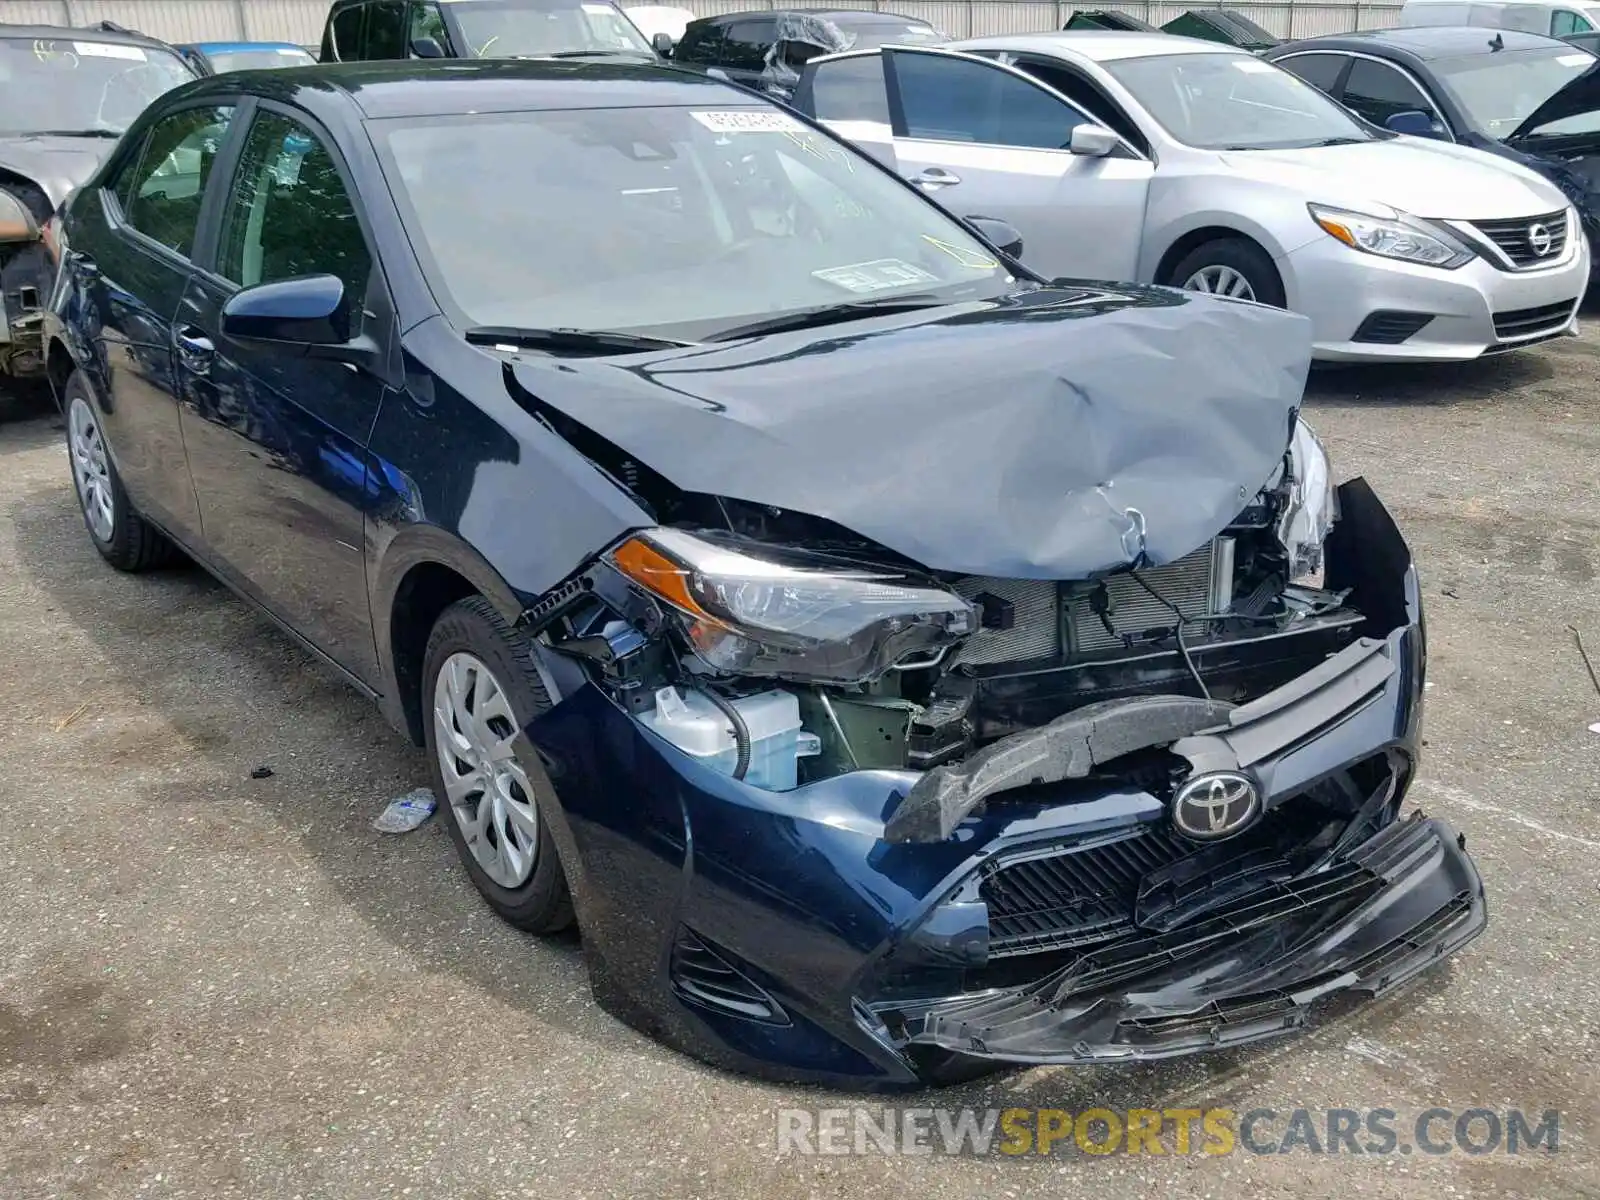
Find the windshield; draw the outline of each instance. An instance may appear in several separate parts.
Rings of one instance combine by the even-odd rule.
[[[935,45],[950,42],[950,38],[932,26],[908,21],[904,25],[879,22],[859,24],[835,16],[831,18],[845,33],[855,36],[851,48],[856,50],[875,49],[887,45],[896,46]]]
[[[371,123],[383,165],[440,304],[462,326],[599,329],[694,341],[748,322],[831,305],[911,296],[947,301],[993,297],[1011,289],[1009,273],[962,226],[854,152],[775,108],[646,108],[549,111]]]
[[[1533,50],[1478,54],[1435,61],[1432,65],[1442,83],[1477,127],[1497,139],[1511,135],[1539,106],[1594,65],[1596,57],[1576,47],[1553,47]],[[1564,118],[1540,128],[1542,134],[1584,133],[1600,130],[1600,114],[1586,113]]]
[[[611,3],[567,0],[507,0],[503,2],[473,1],[449,5],[466,44],[464,52],[467,57],[492,58],[532,57],[574,51],[631,52],[655,58],[654,51],[632,23]]]
[[[176,54],[159,48],[89,40],[0,38],[0,136],[45,131],[59,132],[124,131],[150,102],[165,92],[196,77]]]
[[[1202,149],[1256,150],[1303,148],[1340,142],[1373,140],[1377,135],[1317,89],[1270,63],[1244,53],[1192,53],[1110,61],[1103,65],[1175,140]]]
[[[218,74],[233,71],[260,69],[274,69],[314,64],[316,60],[306,51],[297,47],[276,48],[268,47],[245,50],[213,51],[206,55],[213,70]]]

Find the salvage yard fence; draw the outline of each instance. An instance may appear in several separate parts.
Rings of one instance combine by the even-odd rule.
[[[1225,7],[1240,11],[1278,37],[1291,38],[1395,25],[1400,3],[1266,2],[1259,0],[1229,0],[1225,3],[1156,3],[1144,0],[1121,3],[1049,0],[839,0],[835,7],[888,10],[925,20],[958,37],[1059,29],[1076,9],[1117,9],[1159,26],[1192,8]],[[0,23],[84,26],[107,20],[174,42],[217,40],[270,40],[312,45],[319,41],[329,0],[0,0]],[[777,0],[663,0],[703,15],[787,6]]]

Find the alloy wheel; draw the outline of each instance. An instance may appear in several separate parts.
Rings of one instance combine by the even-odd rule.
[[[501,887],[513,890],[526,882],[533,871],[540,841],[532,787],[512,747],[519,727],[506,691],[479,657],[458,651],[445,660],[436,678],[433,714],[437,752],[448,805],[471,853],[488,878]]]
[[[101,543],[110,543],[114,530],[114,512],[108,461],[100,427],[96,416],[86,400],[80,396],[72,399],[69,411],[69,448],[75,485],[81,508],[93,534]]]
[[[1183,289],[1253,301],[1257,298],[1250,283],[1244,275],[1232,267],[1219,264],[1199,268],[1182,285]]]

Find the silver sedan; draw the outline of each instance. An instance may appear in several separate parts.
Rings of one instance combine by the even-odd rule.
[[[821,57],[807,65],[794,103],[959,212],[1002,218],[1023,233],[1026,263],[1048,276],[1155,282],[1288,307],[1313,319],[1316,357],[1326,360],[1462,360],[1572,333],[1589,274],[1588,249],[1575,212],[1554,185],[1527,169],[1466,147],[1393,133],[1367,124],[1288,72],[1232,47],[1162,34],[1076,32],[990,37],[933,48],[889,48]]]

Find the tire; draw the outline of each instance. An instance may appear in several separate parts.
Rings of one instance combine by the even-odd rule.
[[[1210,271],[1224,280],[1230,279],[1229,273],[1243,280],[1250,294],[1244,295],[1236,291],[1224,292],[1279,308],[1287,306],[1281,279],[1269,255],[1255,242],[1243,237],[1213,239],[1188,252],[1172,269],[1166,281],[1171,286],[1186,290],[1213,291],[1217,288],[1195,286],[1197,275]]]
[[[573,924],[573,909],[568,887],[539,801],[514,750],[495,745],[551,706],[537,670],[533,643],[521,631],[507,624],[487,601],[475,595],[452,604],[436,621],[425,650],[421,704],[435,794],[445,811],[444,822],[472,882],[489,905],[510,925],[537,934],[555,933]],[[477,715],[488,714],[480,727]]]
[[[181,554],[159,529],[142,517],[129,499],[107,450],[93,393],[80,372],[74,371],[63,392],[67,444],[75,491],[87,533],[103,558],[120,571],[139,572],[170,564],[181,559]]]

